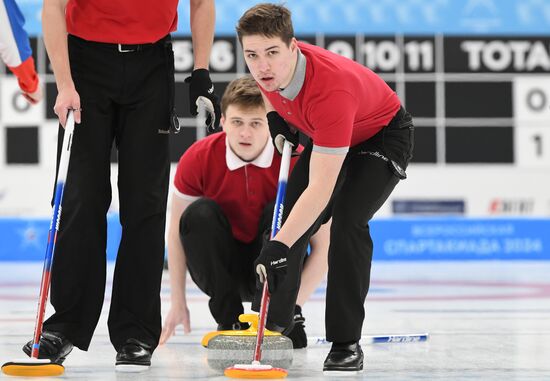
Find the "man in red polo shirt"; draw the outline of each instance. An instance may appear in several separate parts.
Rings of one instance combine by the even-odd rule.
[[[160,289],[164,255],[164,234],[170,163],[169,156],[169,133],[176,120],[174,110],[174,61],[170,37],[177,24],[177,0],[45,0],[43,6],[43,28],[45,44],[55,75],[58,93],[54,109],[60,120],[59,138],[61,143],[68,110],[73,108],[76,124],[74,138],[52,271],[51,300],[55,313],[45,321],[39,357],[62,363],[74,346],[87,351],[100,315],[104,296],[106,272],[106,215],[111,201],[110,166],[111,150],[114,142],[118,151],[118,183],[122,237],[117,256],[108,322],[110,339],[116,351],[116,371],[139,371],[148,369],[161,332]],[[211,93],[211,83],[207,70],[215,20],[213,0],[191,0],[191,30],[193,37],[195,69],[190,79],[191,98],[194,103],[201,96],[214,110],[215,98]],[[27,344],[23,350],[29,355],[32,344]]]
[[[182,324],[185,332],[190,332],[190,321],[186,298],[186,273],[188,268],[192,278],[199,288],[210,297],[209,308],[220,330],[247,329],[238,320],[238,316],[243,313],[242,301],[251,301],[255,291],[255,273],[253,263],[259,253],[271,223],[277,187],[281,156],[277,154],[271,142],[261,93],[253,78],[248,76],[230,82],[221,101],[223,131],[196,142],[186,151],[179,161],[174,180],[175,189],[172,200],[170,224],[168,238],[168,255],[171,289],[171,308],[166,318],[160,343],[165,342],[174,334],[175,325]],[[295,348],[306,347],[307,341],[300,308],[326,274],[329,228],[326,224],[311,239],[311,253],[306,262],[301,276],[303,282],[294,312],[295,327],[288,335],[292,340]],[[290,167],[297,161],[294,156]],[[278,309],[276,302],[271,308]]]
[[[362,65],[318,47],[295,41],[289,9],[273,4],[259,4],[246,11],[238,22],[237,31],[247,65],[265,97],[270,129],[276,145],[280,146],[280,135],[292,141],[297,140],[287,123],[312,138],[310,144],[306,146],[288,182],[287,199],[282,228],[273,240],[266,243],[255,263],[260,279],[267,277],[269,285],[280,285],[277,290],[272,288],[272,302],[283,298],[288,301],[280,306],[291,306],[296,295],[296,284],[285,273],[294,273],[301,260],[302,250],[312,232],[325,218],[332,217],[325,321],[327,340],[334,342],[323,366],[324,371],[357,372],[363,370],[363,354],[359,344],[364,316],[364,302],[368,291],[373,245],[369,230],[369,222],[400,180],[406,177],[405,169],[412,156],[413,136],[412,118],[401,106],[397,96],[380,77]],[[285,318],[280,320],[281,313],[268,316],[268,323],[285,331],[292,325],[292,311],[287,307]],[[288,263],[287,267],[276,266],[281,263]]]

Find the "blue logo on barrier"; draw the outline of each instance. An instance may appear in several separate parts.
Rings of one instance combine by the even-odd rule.
[[[48,218],[32,219],[0,218],[0,257],[0,261],[43,261],[45,257],[49,227],[52,220]],[[108,222],[107,259],[111,261],[115,259],[121,235],[121,229],[118,219],[118,215],[113,214],[108,216],[107,221]]]

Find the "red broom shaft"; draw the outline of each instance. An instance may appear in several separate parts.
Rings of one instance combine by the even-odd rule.
[[[33,345],[31,355],[32,358],[38,359],[39,349],[39,345],[40,338],[42,331],[42,325],[45,313],[46,306],[49,289],[51,275],[51,271],[45,271],[43,275],[41,284],[39,304],[37,314],[36,326],[35,327]]]
[[[264,335],[267,316],[267,311],[269,306],[270,298],[269,292],[268,290],[267,279],[263,283],[262,300],[262,304],[260,308],[260,313],[258,325],[258,331],[255,349],[254,357],[254,361],[261,361],[261,348],[263,341]]]

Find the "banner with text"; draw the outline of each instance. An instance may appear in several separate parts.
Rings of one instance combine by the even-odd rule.
[[[374,244],[374,260],[550,260],[550,219],[482,219],[460,218],[408,218],[376,219],[370,223]],[[49,225],[49,219],[7,219],[0,219],[0,261],[39,261],[44,259]],[[118,222],[118,215],[113,214],[108,217],[108,231],[107,260],[115,260],[122,229]]]

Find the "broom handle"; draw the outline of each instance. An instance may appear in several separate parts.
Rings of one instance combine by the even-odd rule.
[[[32,358],[38,359],[39,351],[40,339],[48,295],[51,277],[51,271],[57,236],[61,215],[61,207],[63,196],[64,187],[67,175],[74,131],[74,120],[73,111],[70,111],[68,116],[64,134],[57,178],[55,189],[53,212],[48,235],[48,239],[41,282],[36,320],[31,355]]]
[[[270,300],[270,295],[268,290],[267,281],[264,281],[261,303],[257,335],[254,354],[254,362],[260,362],[261,358],[261,347],[263,343],[265,328],[267,312]]]
[[[272,222],[271,239],[274,238],[280,229],[282,224],[284,201],[289,170],[292,150],[292,144],[285,139],[280,167],[277,193]],[[262,346],[268,309],[270,300],[270,295],[268,288],[267,277],[264,281],[262,295],[259,317],[257,338],[255,348],[254,357],[254,361],[260,362],[261,358],[261,346]]]

